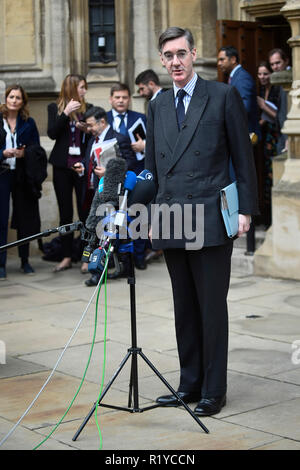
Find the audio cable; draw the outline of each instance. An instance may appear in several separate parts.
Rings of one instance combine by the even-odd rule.
[[[84,375],[76,393],[63,417],[60,420],[51,433],[39,444],[34,448],[34,450],[41,446],[43,442],[45,442],[59,425],[60,424],[71,407],[81,388],[90,362],[95,341],[96,328],[97,322],[97,313],[99,296],[104,276],[106,277],[106,273],[110,254],[110,250],[108,250],[106,257],[105,265],[97,286],[88,303],[82,315],[73,332],[60,355],[55,365],[52,370],[47,379],[35,397],[22,415],[12,428],[0,442],[0,448],[13,433],[20,424],[31,409],[35,403],[50,381],[58,367],[66,351],[73,339],[81,325],[96,294],[98,292],[97,298],[95,320],[95,325],[93,338],[90,353]]]

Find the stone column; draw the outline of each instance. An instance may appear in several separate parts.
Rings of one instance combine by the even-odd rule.
[[[300,280],[300,38],[299,34],[300,22],[300,0],[288,0],[281,10],[291,25],[292,35],[288,42],[292,48],[293,60],[293,83],[289,94],[290,108],[282,132],[288,135],[288,153],[287,158],[283,165],[283,172],[278,181],[274,183],[272,194],[272,226],[267,235],[266,241],[256,253],[254,259],[254,268],[256,274],[295,279]]]

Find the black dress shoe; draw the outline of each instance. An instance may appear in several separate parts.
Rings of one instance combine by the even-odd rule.
[[[158,403],[165,406],[172,406],[174,407],[182,405],[182,404],[177,398],[175,395],[165,395],[157,398],[156,401]],[[177,394],[181,399],[184,403],[188,403],[195,402],[199,400],[200,394],[199,392],[182,392],[178,391]]]
[[[94,274],[93,274],[90,279],[89,279],[85,281],[85,285],[89,287],[92,286],[97,286],[100,278],[100,275]]]
[[[226,404],[226,395],[225,395],[218,397],[206,398],[202,398],[194,410],[195,414],[199,415],[200,416],[210,416],[219,413],[221,410]]]
[[[134,264],[135,262],[135,267],[140,270],[145,270],[147,267],[146,263],[144,259],[135,259]]]

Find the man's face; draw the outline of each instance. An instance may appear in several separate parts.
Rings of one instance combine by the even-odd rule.
[[[140,83],[136,86],[138,86],[138,92],[141,97],[144,97],[150,101],[153,95],[153,89],[151,85],[151,82],[147,83],[149,84],[141,83]]]
[[[129,106],[130,98],[129,94],[127,90],[122,90],[120,91],[115,91],[111,97],[110,98],[110,103],[113,109],[119,113],[123,113],[128,111]]]
[[[188,43],[185,37],[183,36],[181,37],[167,41],[164,45],[160,54],[161,62],[166,68],[169,74],[173,80],[176,86],[182,88],[190,81],[194,74],[193,65],[196,59],[196,49],[194,48],[190,50]]]
[[[230,73],[234,68],[237,65],[235,57],[229,57],[227,56],[225,51],[220,51],[218,55],[217,63],[219,68],[223,73],[227,73],[230,74]]]
[[[86,121],[87,128],[87,132],[91,133],[94,137],[100,136],[104,129],[106,128],[107,124],[104,118],[97,121],[93,115],[93,117],[87,118]]]
[[[271,67],[274,73],[275,72],[281,71],[285,70],[288,64],[288,61],[283,60],[280,54],[281,53],[274,53],[271,57],[270,55],[269,62]]]

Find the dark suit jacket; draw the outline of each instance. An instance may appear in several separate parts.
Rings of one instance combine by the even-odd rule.
[[[234,74],[231,80],[231,86],[234,86],[238,91],[242,99],[247,112],[248,122],[248,128],[250,133],[254,132],[260,137],[259,117],[259,113],[257,103],[257,94],[255,82],[251,75],[242,67],[239,67]]]
[[[26,121],[19,116],[18,115],[16,128],[17,136],[17,146],[25,145],[27,147],[36,144],[40,144],[39,133],[35,122],[33,118],[29,117]],[[2,128],[3,136],[2,141],[2,145],[0,149],[0,161],[5,160],[3,157],[3,152],[6,147],[6,142],[5,140],[6,136],[6,132]],[[0,116],[0,127],[4,126],[3,125],[3,118],[1,113]]]
[[[127,129],[130,129],[133,124],[140,118],[141,118],[144,123],[146,128],[147,122],[147,120],[145,114],[130,110],[128,110],[127,119]],[[144,168],[144,160],[138,161],[135,156],[135,163],[134,167],[130,168],[137,174],[139,174]],[[113,117],[111,109],[107,114],[108,122],[112,127],[113,125]]]
[[[232,158],[238,185],[240,214],[255,214],[258,210],[255,167],[244,105],[236,89],[225,84],[198,79],[181,132],[178,131],[173,89],[166,91],[150,102],[147,123],[147,140],[145,165],[154,175],[157,186],[156,203],[171,205],[178,204],[183,208],[184,204],[192,204],[193,209],[198,204],[204,204],[204,246],[212,246],[224,244],[228,241],[220,209],[220,189],[230,183],[229,172],[229,156]],[[186,248],[186,240],[184,236],[180,239],[174,239],[171,234],[170,239],[153,240],[153,248]],[[195,217],[193,223],[195,228]]]
[[[64,114],[58,115],[58,108],[55,102],[48,105],[48,127],[47,131],[48,137],[56,141],[50,155],[49,162],[57,167],[63,168],[67,168],[68,154],[69,144],[70,146],[68,129],[69,123],[69,117]],[[90,136],[81,131],[81,155],[85,155],[86,147]],[[92,105],[88,104],[87,109]]]

